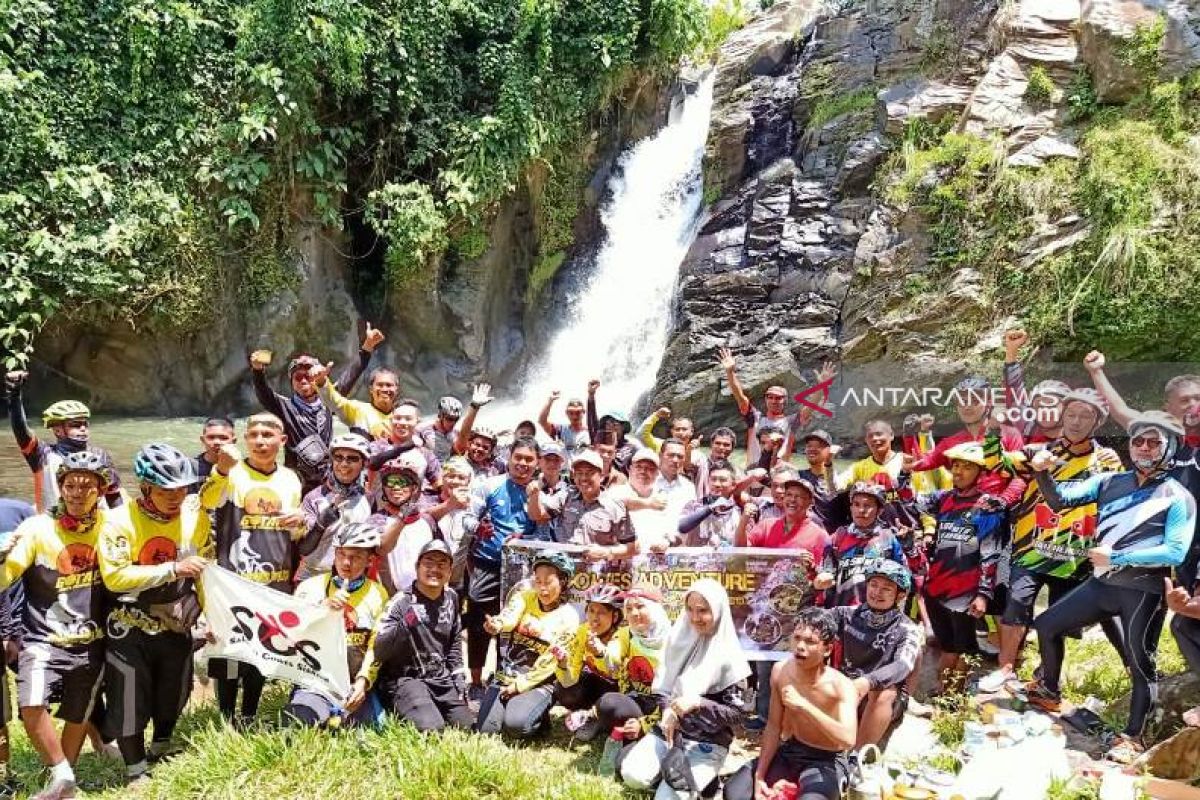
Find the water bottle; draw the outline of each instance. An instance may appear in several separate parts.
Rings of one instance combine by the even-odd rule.
[[[610,777],[615,775],[618,756],[624,744],[624,735],[622,727],[613,727],[605,743],[598,770],[600,775]]]

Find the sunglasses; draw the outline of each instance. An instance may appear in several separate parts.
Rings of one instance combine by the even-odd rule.
[[[332,461],[336,463],[362,463],[363,459],[360,455],[354,454],[347,455],[343,454],[334,454],[331,458]]]
[[[1163,440],[1159,437],[1141,436],[1135,436],[1130,439],[1131,446],[1136,447],[1156,447],[1162,444]]]
[[[383,485],[387,488],[408,488],[416,485],[414,481],[406,477],[400,476],[389,476],[383,480]]]

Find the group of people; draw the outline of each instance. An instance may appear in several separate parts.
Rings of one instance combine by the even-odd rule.
[[[935,441],[931,416],[908,416],[899,437],[884,417],[863,426],[866,457],[838,470],[834,439],[803,410],[789,415],[786,389],[769,386],[760,409],[743,389],[731,351],[717,354],[745,428],[745,464],[734,463],[740,435],[726,426],[708,432],[706,451],[692,422],[660,407],[635,428],[622,410],[597,410],[598,380],[565,405],[565,421],[551,421],[560,393],[551,393],[537,419],[520,422],[506,438],[479,418],[492,389],[478,384],[466,404],[444,396],[428,421],[387,368],[370,372],[366,401],[350,397],[384,335],[369,325],[358,357],[336,381],[319,358],[300,354],[287,363],[288,392],[270,388],[267,350],[250,355],[250,379],[263,410],[248,416],[240,433],[228,417],[207,419],[195,458],[163,442],[146,444],[133,459],[134,485],[122,484],[114,460],[89,437],[89,410],[76,400],[53,403],[42,418],[54,441],[42,441],[26,423],[22,372],[6,375],[9,414],[18,444],[35,477],[34,510],[8,500],[1,505],[0,584],[11,613],[0,613],[22,721],[51,774],[41,800],[76,796],[74,764],[87,737],[102,751],[115,743],[131,781],[145,780],[152,762],[172,754],[172,731],[191,693],[193,653],[205,639],[198,576],[212,564],[343,615],[353,690],[344,703],[296,686],[282,714],[289,725],[366,725],[389,713],[427,732],[451,726],[529,739],[549,728],[553,707],[563,707],[575,737],[620,743],[614,769],[626,783],[668,798],[713,791],[738,730],[761,731],[760,757],[724,782],[726,798],[765,798],[793,784],[802,798],[840,798],[850,749],[887,740],[910,700],[927,640],[940,652],[935,693],[963,689],[970,655],[992,651],[999,666],[978,681],[978,692],[1019,691],[1044,711],[1059,711],[1065,637],[1099,623],[1130,671],[1134,692],[1128,722],[1109,754],[1120,761],[1137,755],[1156,696],[1155,650],[1166,615],[1191,669],[1200,669],[1200,605],[1195,497],[1200,487],[1200,375],[1168,381],[1162,411],[1132,411],[1106,379],[1102,354],[1088,355],[1089,388],[1045,380],[1026,392],[1019,362],[1025,334],[1011,330],[1006,339],[1002,405],[988,380],[969,377],[954,388],[959,429]],[[767,548],[792,554],[809,574],[811,591],[781,661],[748,661],[740,646],[727,591],[713,579],[691,584],[672,623],[664,596],[650,585],[595,585],[579,610],[567,597],[578,563],[556,544],[575,544],[585,560],[617,571],[635,555],[675,548]],[[218,705],[231,724],[244,727],[256,716],[266,679],[251,664],[209,659]],[[530,579],[502,595],[503,553],[512,540],[538,543]],[[1035,629],[1042,663],[1032,684],[1016,680],[1028,630]],[[1130,435],[1126,460],[1095,439],[1110,417]],[[1037,412],[1019,429],[998,412],[1027,403]],[[1034,614],[1041,587],[1049,589],[1049,609]],[[485,665],[495,644],[497,665],[485,681]],[[61,736],[48,714],[56,702]],[[1200,725],[1200,708],[1184,719]]]

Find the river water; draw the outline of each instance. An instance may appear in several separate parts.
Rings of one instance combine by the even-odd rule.
[[[100,417],[92,420],[91,440],[108,450],[115,460],[127,489],[133,486],[132,471],[133,456],[142,445],[154,441],[171,444],[192,455],[198,454],[201,450],[199,439],[203,418]],[[32,502],[33,486],[31,474],[9,431],[5,430],[0,445],[0,496],[20,498]],[[49,431],[34,429],[39,436],[51,436]],[[36,424],[34,410],[30,409],[30,423]]]

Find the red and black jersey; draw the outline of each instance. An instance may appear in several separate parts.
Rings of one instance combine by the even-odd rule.
[[[1000,533],[1004,523],[1004,512],[981,511],[973,508],[980,495],[977,491],[965,495],[953,490],[934,494],[923,504],[936,518],[935,538],[930,551],[928,572],[924,585],[925,596],[954,611],[965,611],[975,596],[980,595],[991,600],[995,583],[996,566],[1002,550]]]

